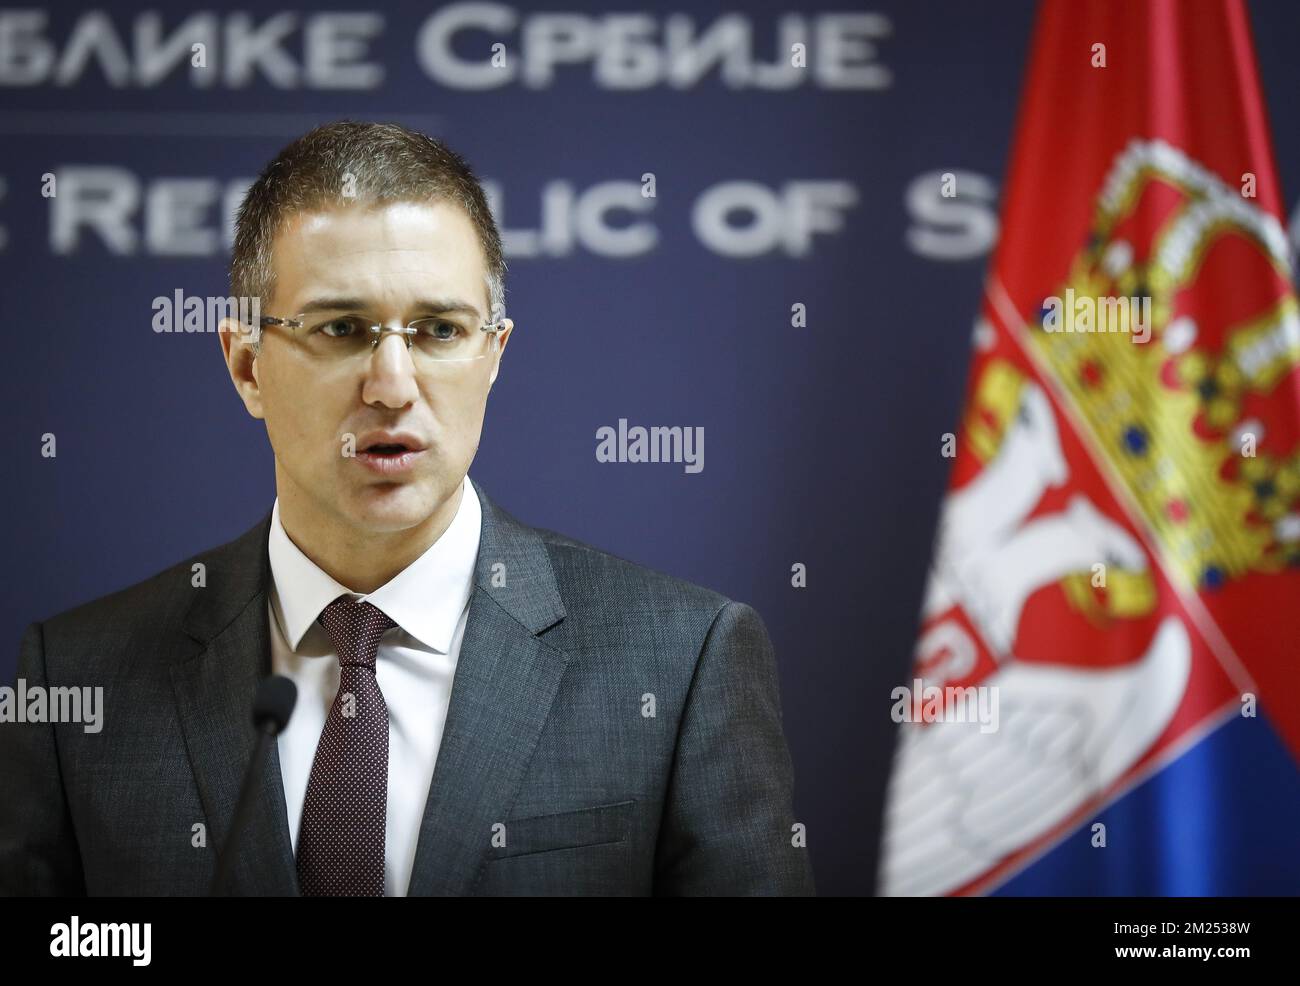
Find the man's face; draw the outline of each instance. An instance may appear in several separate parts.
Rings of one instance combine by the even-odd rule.
[[[304,524],[321,523],[367,533],[402,531],[422,523],[458,489],[478,448],[486,403],[512,324],[506,320],[497,349],[480,360],[434,363],[409,350],[403,336],[385,333],[378,347],[346,360],[327,359],[303,344],[307,328],[337,315],[364,314],[372,324],[397,327],[438,314],[482,337],[478,327],[488,320],[485,260],[473,225],[460,207],[443,202],[344,207],[296,214],[274,241],[275,290],[261,314],[291,319],[316,307],[299,331],[279,326],[264,328],[261,354],[252,360],[247,338],[221,334],[235,382],[251,415],[264,419],[277,464],[277,485],[282,504],[291,503]],[[411,448],[405,455],[367,449],[399,441]]]

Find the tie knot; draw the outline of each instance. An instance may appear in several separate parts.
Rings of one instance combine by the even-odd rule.
[[[380,639],[386,630],[397,625],[384,612],[368,602],[358,602],[346,596],[341,596],[326,607],[318,617],[318,621],[326,631],[334,645],[341,665],[360,665],[373,668]]]

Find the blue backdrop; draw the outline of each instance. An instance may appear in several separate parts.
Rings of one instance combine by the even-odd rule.
[[[786,725],[820,893],[869,893],[874,887],[881,807],[893,743],[889,690],[908,676],[919,601],[946,470],[938,436],[954,430],[1032,24],[1032,3],[876,2],[846,14],[838,4],[790,15],[785,4],[563,3],[569,32],[516,4],[270,7],[240,16],[232,3],[170,4],[164,14],[113,0],[0,14],[0,249],[8,358],[4,550],[11,581],[0,602],[0,675],[10,680],[22,628],[242,533],[269,509],[274,493],[270,446],[231,388],[214,334],[157,335],[150,327],[155,296],[226,294],[226,218],[241,189],[282,145],[317,123],[344,117],[402,122],[447,139],[490,182],[509,260],[508,313],[517,323],[471,474],[514,515],[754,604],[777,645]],[[1214,842],[1225,861],[1181,885],[1203,893],[1300,887],[1294,856],[1268,877],[1235,862],[1251,843],[1295,848],[1296,773],[1265,723],[1240,723],[1209,742],[1237,743],[1224,756],[1276,762],[1276,778],[1235,795],[1285,803],[1258,825],[1183,835]],[[1250,8],[1288,204],[1300,190],[1300,129],[1293,120],[1300,5],[1279,2]],[[705,467],[597,462],[595,431],[618,422],[705,428]],[[1132,886],[1089,870],[1067,844],[1005,889],[1010,892],[1128,892]],[[695,78],[668,75],[658,57],[677,33],[710,31],[729,56]],[[770,67],[796,38],[812,38],[807,68],[784,73]],[[505,43],[506,67],[487,77],[464,64],[489,58],[492,41]],[[935,175],[958,174],[958,200],[939,200]],[[1142,834],[1115,859],[1152,859]],[[206,69],[189,67],[193,37],[206,43]],[[1163,774],[1128,797],[1158,799]],[[807,588],[791,587],[793,564],[807,565]],[[793,305],[806,305],[807,327],[791,327]],[[56,435],[57,457],[40,455],[44,434]],[[58,178],[55,198],[41,195],[44,174]],[[654,174],[655,198],[640,197],[645,174]]]

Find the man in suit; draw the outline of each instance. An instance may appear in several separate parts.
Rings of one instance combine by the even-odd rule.
[[[255,741],[248,715],[258,683],[273,672],[296,682],[298,705],[267,759],[246,831],[231,852],[231,893],[286,895],[557,894],[809,894],[814,884],[792,798],[793,772],[782,728],[774,654],[762,621],[750,607],[513,519],[467,476],[513,323],[504,316],[504,264],[498,232],[478,181],[462,159],[440,142],[397,126],[344,122],[320,127],[286,147],[253,184],[239,212],[231,290],[262,305],[254,324],[223,323],[222,348],[232,381],[249,414],[264,421],[275,458],[277,498],[269,514],[241,537],[119,592],[28,628],[17,672],[27,691],[102,686],[101,731],[68,722],[5,722],[0,731],[0,893],[167,895],[208,893]]]

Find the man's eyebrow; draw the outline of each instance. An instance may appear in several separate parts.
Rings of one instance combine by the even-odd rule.
[[[479,318],[483,317],[479,309],[471,303],[453,298],[420,299],[412,303],[410,309],[436,314],[466,313]],[[317,312],[354,311],[367,311],[371,305],[367,299],[357,298],[332,298],[326,297],[309,301],[299,309],[299,314],[309,314]]]

